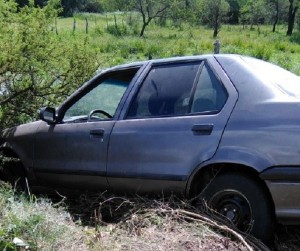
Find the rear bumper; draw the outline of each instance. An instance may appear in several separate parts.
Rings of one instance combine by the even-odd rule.
[[[261,179],[265,180],[267,187],[268,187],[274,202],[276,216],[279,223],[294,225],[300,225],[300,166],[295,167],[274,167],[269,169],[260,174]]]

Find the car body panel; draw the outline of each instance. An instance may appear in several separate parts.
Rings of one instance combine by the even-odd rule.
[[[24,166],[27,172],[29,172],[32,170],[34,157],[34,136],[38,127],[41,123],[43,122],[39,121],[34,122],[6,129],[1,132],[1,138],[3,139],[3,143],[1,145],[0,149],[5,149],[6,151],[10,151],[14,153],[14,155],[8,157],[13,157],[17,156],[21,159]]]
[[[193,170],[203,162],[209,159],[215,154],[225,126],[238,97],[237,92],[230,82],[229,79],[222,75],[222,70],[217,62],[212,57],[205,61],[212,66],[215,73],[219,77],[229,93],[229,97],[220,113],[207,115],[204,114],[153,118],[130,119],[118,120],[115,125],[111,136],[108,157],[108,163],[107,174],[110,187],[115,190],[121,189],[125,186],[120,186],[120,182],[125,183],[124,179],[128,179],[127,188],[134,192],[148,190],[143,188],[145,184],[143,180],[154,179],[161,180],[160,185],[156,186],[156,189],[161,190],[169,186],[165,184],[171,181],[177,181],[178,187],[173,187],[170,189],[183,193],[185,188],[186,182]],[[212,126],[212,132],[208,134],[193,132],[193,126]],[[190,62],[190,59],[181,61],[177,59],[176,62]],[[124,143],[131,147],[123,147]],[[168,63],[175,62],[169,59]]]
[[[246,63],[241,59],[234,61],[227,56],[220,56],[217,60],[221,63],[239,92],[239,99],[228,123],[217,152],[213,159],[210,160],[211,163],[232,163],[241,164],[249,167],[261,174],[260,176],[265,182],[273,199],[277,220],[282,223],[289,224],[296,224],[300,223],[300,204],[298,199],[300,196],[299,176],[300,172],[299,166],[300,160],[300,117],[299,113],[300,107],[300,100],[296,98],[286,95],[262,78],[258,78],[255,70],[248,68]],[[276,179],[266,174],[270,170],[277,169],[279,165],[282,171]],[[257,83],[258,88],[252,88],[250,78]],[[244,76],[240,77],[236,72],[241,71],[245,72]],[[293,170],[298,170],[297,176]]]
[[[228,123],[217,153],[214,159],[223,162],[237,162],[255,168],[259,173],[272,166],[281,165],[294,165],[300,161],[300,147],[299,143],[300,139],[300,128],[299,124],[300,116],[298,111],[300,110],[300,100],[289,97],[285,95],[269,83],[254,76],[255,72],[252,72],[243,61],[242,59],[232,62],[231,58],[225,56],[216,59],[223,65],[230,78],[238,90],[239,94],[239,99]],[[252,88],[252,81],[255,81],[256,87]],[[242,76],[235,72],[243,72]]]
[[[49,125],[42,122],[36,135],[35,144],[36,148],[35,152],[34,167],[34,172],[39,183],[46,185],[70,187],[87,185],[88,188],[107,189],[106,170],[106,164],[107,150],[110,134],[115,121],[100,121],[102,122],[76,123]],[[92,133],[99,131],[101,134]],[[74,180],[71,176],[78,177]]]
[[[64,186],[62,187],[70,188],[78,186],[90,189],[104,190],[108,188],[108,185],[106,177],[107,159],[109,141],[112,129],[123,105],[124,101],[133,85],[130,84],[122,98],[112,119],[106,119],[98,121],[85,121],[75,122],[65,123],[61,121],[63,113],[76,101],[92,89],[91,87],[97,86],[105,77],[113,75],[117,73],[137,68],[143,69],[142,64],[130,64],[121,68],[117,67],[103,72],[91,80],[67,99],[57,110],[57,117],[60,122],[52,125],[42,122],[37,132],[35,139],[35,148],[34,173],[39,184],[55,187]],[[134,84],[135,79],[131,80]]]
[[[300,154],[300,99],[286,93],[268,80],[267,73],[250,64],[246,58],[238,55],[204,55],[153,60],[114,67],[99,74],[80,88],[57,109],[56,120],[53,125],[40,121],[4,130],[1,134],[0,147],[4,152],[11,150],[21,159],[29,175],[31,184],[49,184],[83,188],[90,187],[101,189],[108,188],[123,192],[127,191],[157,193],[163,191],[189,194],[194,177],[208,166],[222,165],[243,166],[263,181],[273,201],[278,221],[286,223],[300,221],[300,205],[298,201],[300,194],[299,180]],[[128,118],[127,114],[131,103],[153,65],[197,61],[205,61],[227,89],[228,99],[222,110],[213,114],[189,114],[185,115],[147,118]],[[95,85],[95,81],[115,72],[134,68],[139,68],[122,98],[113,118],[96,122],[64,124],[62,120],[65,111],[80,97]],[[208,133],[197,134],[191,129],[200,128]],[[99,130],[104,132],[102,136],[98,134]]]

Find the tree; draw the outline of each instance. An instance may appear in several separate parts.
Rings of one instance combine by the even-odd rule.
[[[229,4],[230,8],[228,12],[228,23],[233,24],[237,24],[239,23],[240,9],[240,5],[238,0],[227,0],[228,4]]]
[[[243,17],[244,22],[249,23],[251,26],[251,30],[253,27],[253,25],[258,25],[265,22],[266,19],[268,19],[268,14],[266,1],[264,0],[248,0],[245,4],[241,9],[242,19]]]
[[[57,105],[76,88],[93,74],[97,67],[93,53],[89,48],[80,41],[64,41],[62,37],[57,36],[51,29],[57,14],[58,1],[54,0],[49,0],[48,4],[43,8],[35,7],[33,1],[30,1],[28,6],[18,9],[16,3],[12,0],[0,2],[0,49],[1,53],[0,60],[0,127],[9,126],[14,124],[26,122],[36,117],[36,111],[41,107],[47,105]]]
[[[103,12],[103,7],[99,0],[89,0],[91,1],[87,1],[84,5],[82,10],[86,12],[95,13],[99,13]]]
[[[130,10],[131,7],[132,9],[132,0],[113,0],[115,1],[109,0],[101,0],[100,2],[103,7],[104,11],[108,12],[121,11],[126,11]]]
[[[202,18],[204,23],[209,25],[209,26],[213,28],[213,37],[216,38],[220,30],[222,22],[224,21],[228,12],[230,8],[229,4],[226,0],[222,0],[208,1],[202,0],[200,7],[202,9],[201,12]]]
[[[61,1],[61,5],[63,9],[62,13],[61,14],[65,17],[69,16],[73,16],[74,12],[79,11],[83,8],[85,1],[86,0],[59,0]]]
[[[288,24],[287,35],[290,36],[292,35],[294,27],[295,20],[296,14],[299,8],[299,1],[297,0],[289,0],[289,4],[288,19]]]
[[[152,20],[156,18],[163,17],[166,15],[167,11],[171,6],[170,0],[163,0],[159,1],[153,0],[134,0],[133,4],[133,8],[142,15],[142,27],[140,33],[140,37],[144,36],[145,28],[149,25]]]
[[[29,4],[29,0],[16,0],[16,2],[18,5],[18,7],[23,7]],[[34,3],[36,6],[40,6],[41,7],[46,5],[47,4],[47,0],[35,0]]]
[[[274,32],[276,31],[276,27],[278,23],[283,17],[286,13],[288,8],[287,1],[285,0],[269,0],[269,4],[268,7],[270,8],[272,19],[272,31]]]

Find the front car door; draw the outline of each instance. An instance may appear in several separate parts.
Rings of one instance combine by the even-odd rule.
[[[107,189],[107,184],[106,173],[107,151],[110,135],[123,102],[124,97],[130,90],[131,82],[140,67],[132,67],[134,68],[125,69],[109,72],[94,79],[64,103],[58,110],[58,117],[59,123],[52,125],[46,123],[42,123],[38,130],[35,141],[35,150],[34,171],[38,182],[43,185],[68,188]]]
[[[213,156],[217,148],[227,121],[237,99],[237,92],[213,57],[209,59],[156,63],[148,67],[149,71],[141,81],[140,87],[137,91],[122,120],[117,121],[112,132],[108,154],[108,180],[111,187],[115,190],[126,189],[135,192],[156,192],[163,191],[183,192],[189,176],[196,167]]]

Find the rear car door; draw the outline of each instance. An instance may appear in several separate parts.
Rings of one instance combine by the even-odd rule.
[[[180,192],[184,190],[186,181],[193,170],[200,164],[213,156],[217,148],[228,119],[237,99],[237,92],[217,62],[212,58],[208,60],[181,61],[150,64],[148,73],[140,81],[140,85],[128,106],[127,112],[123,114],[123,119],[118,120],[114,126],[110,140],[108,155],[108,164],[107,173],[110,186],[115,190],[125,189],[135,192],[154,192],[171,190],[175,192]]]

